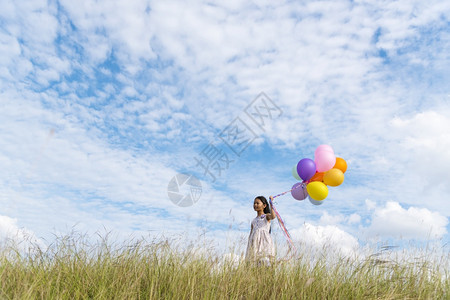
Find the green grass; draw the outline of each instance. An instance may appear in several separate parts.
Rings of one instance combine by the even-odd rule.
[[[44,251],[37,246],[29,248],[25,253],[16,246],[6,245],[2,246],[0,252],[0,299],[211,299],[449,299],[448,254],[444,254],[440,259],[432,263],[426,253],[421,254],[422,259],[406,259],[402,262],[387,259],[381,260],[379,256],[374,256],[363,259],[339,259],[331,260],[303,255],[287,261],[278,262],[268,267],[257,266],[243,262],[237,264],[225,261],[211,250],[197,251],[179,249],[174,242],[164,241],[131,241],[127,244],[116,245],[104,239],[94,244],[88,244],[86,237],[74,235],[66,237],[62,237]]]

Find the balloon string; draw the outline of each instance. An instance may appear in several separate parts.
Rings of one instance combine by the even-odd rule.
[[[276,215],[278,222],[279,225],[287,240],[288,244],[290,247],[290,252],[293,248],[294,249],[294,253],[297,251],[293,243],[290,235],[280,215],[273,204],[273,200],[274,198],[285,194],[290,191],[288,191],[278,195],[269,197],[269,201],[272,208]]]
[[[290,192],[295,189],[300,188],[298,187],[302,187],[302,185],[298,185],[293,188],[289,190],[274,196],[271,196],[272,198],[273,199],[286,194]]]

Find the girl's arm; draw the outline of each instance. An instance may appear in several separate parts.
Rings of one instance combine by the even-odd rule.
[[[276,218],[276,215],[273,209],[274,208],[271,208],[271,212],[270,214],[266,214],[266,218],[267,220],[271,220]]]
[[[273,206],[272,199],[270,196],[269,200],[270,198],[269,202],[270,200],[270,206],[271,212],[270,214],[266,214],[266,219],[270,221],[271,220],[276,218],[276,215],[273,209]]]

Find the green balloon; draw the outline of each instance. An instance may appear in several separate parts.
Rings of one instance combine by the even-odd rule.
[[[297,165],[294,165],[292,169],[292,174],[294,178],[300,181],[302,181],[302,180],[298,174],[297,171]]]

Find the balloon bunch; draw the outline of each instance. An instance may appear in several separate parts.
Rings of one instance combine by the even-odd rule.
[[[294,184],[290,192],[295,200],[302,200],[309,198],[310,202],[315,205],[319,205],[323,204],[323,200],[328,196],[328,186],[339,186],[344,180],[344,174],[347,169],[347,164],[344,159],[335,156],[334,151],[331,146],[325,145],[319,145],[315,151],[314,156],[314,160],[307,158],[302,159],[293,167],[292,172],[293,177],[302,181]]]

